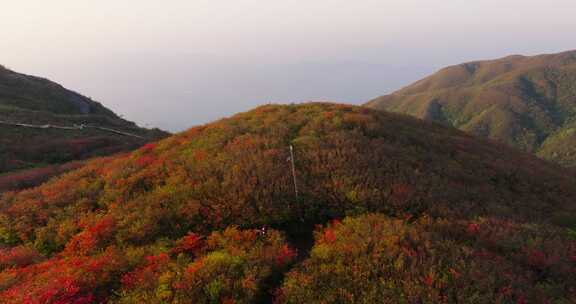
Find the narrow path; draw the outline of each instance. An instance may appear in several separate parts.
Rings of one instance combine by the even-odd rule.
[[[298,222],[298,223],[285,227],[274,227],[275,229],[284,231],[287,241],[291,247],[297,250],[297,256],[295,261],[291,268],[286,269],[283,273],[273,275],[267,278],[262,282],[262,286],[264,286],[262,294],[256,298],[255,303],[262,304],[269,304],[273,303],[275,297],[274,292],[283,284],[285,276],[291,269],[298,266],[302,262],[309,257],[310,252],[314,244],[314,230],[316,225],[308,223],[304,223]]]
[[[59,126],[48,124],[43,125],[39,125],[20,123],[16,123],[4,121],[0,120],[0,125],[16,126],[21,127],[31,128],[38,129],[48,129],[52,128],[52,129],[75,130],[82,130],[86,128],[92,128],[114,133],[121,135],[133,137],[142,139],[146,139],[146,138],[138,135],[126,132],[104,127],[87,125],[82,124],[80,125],[75,125],[71,127],[67,126]]]

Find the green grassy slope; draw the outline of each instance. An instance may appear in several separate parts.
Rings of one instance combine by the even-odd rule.
[[[566,166],[576,166],[576,94],[576,50],[562,53],[529,57],[521,56],[511,56],[496,60],[472,62],[449,67],[441,70],[435,74],[389,95],[379,97],[367,103],[367,107],[408,114],[424,119],[437,121],[477,135],[497,140]]]
[[[126,136],[91,128],[80,130],[38,129],[0,124],[0,174],[54,164],[133,149],[149,141],[164,137],[165,133],[158,130],[147,130],[121,118],[99,103],[45,79],[21,74],[0,67],[0,121],[4,122],[40,125],[70,126],[84,124],[106,127],[142,136],[144,139]]]
[[[480,292],[504,290],[508,302],[574,299],[573,255],[576,245],[569,237],[576,225],[576,179],[569,171],[524,152],[476,138],[458,130],[403,115],[347,105],[314,103],[295,105],[268,105],[178,134],[127,154],[90,161],[84,166],[33,189],[2,195],[0,201],[0,302],[19,303],[41,299],[46,303],[193,303],[249,303],[268,302],[307,303],[322,302],[316,295],[338,298],[347,303],[372,301],[375,291],[385,296],[390,288],[402,301],[439,303],[445,291],[458,293],[459,302],[473,302]],[[311,234],[314,227],[348,216],[362,216],[368,213],[380,213],[375,219],[348,220],[320,234],[308,261],[297,263],[307,257],[305,245],[298,235]],[[295,196],[289,146],[294,145],[296,178],[300,193]],[[463,280],[445,285],[450,268],[462,273]],[[476,272],[490,265],[481,284],[475,285]],[[496,295],[476,303],[498,303]],[[256,231],[265,225],[271,229],[266,235]],[[360,290],[355,284],[371,283]]]
[[[119,118],[113,112],[100,104],[85,97],[79,94],[66,89],[55,83],[43,78],[28,75],[20,74],[0,66],[0,105],[4,108],[11,108],[24,109],[36,111],[43,111],[58,114],[90,114],[103,115],[114,118]]]

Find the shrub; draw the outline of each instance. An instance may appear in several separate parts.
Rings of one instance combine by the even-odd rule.
[[[250,303],[267,292],[265,280],[286,269],[295,259],[295,251],[288,246],[279,232],[273,230],[264,235],[260,235],[257,230],[242,230],[232,227],[220,232],[214,232],[204,242],[195,234],[191,233],[177,242],[171,253],[179,255],[172,259],[166,254],[147,257],[143,265],[123,276],[121,295],[115,302],[120,303]],[[200,247],[199,242],[204,243]]]
[[[563,233],[550,227],[519,224],[498,220],[461,221],[457,222],[424,218],[413,223],[373,214],[352,218],[347,218],[341,223],[331,224],[316,233],[316,243],[309,258],[288,274],[278,294],[278,302],[283,303],[515,303],[567,303],[575,300],[576,284],[574,257],[574,243],[562,237]]]

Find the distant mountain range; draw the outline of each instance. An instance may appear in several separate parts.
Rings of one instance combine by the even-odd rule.
[[[382,96],[368,102],[366,106],[377,109],[403,113],[452,126],[473,134],[499,141],[532,153],[565,166],[576,166],[576,50],[561,53],[528,57],[516,55],[495,60],[470,62],[445,68],[432,75],[389,95]]]
[[[6,173],[26,169],[44,168],[49,165],[65,163],[69,161],[85,159],[89,157],[107,155],[118,152],[131,150],[150,141],[164,137],[168,134],[159,130],[151,130],[140,128],[133,123],[123,119],[101,104],[46,79],[17,73],[0,66],[0,192]]]

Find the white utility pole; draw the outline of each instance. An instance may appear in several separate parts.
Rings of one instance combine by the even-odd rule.
[[[296,175],[295,164],[295,160],[294,156],[293,147],[294,146],[290,145],[290,157],[291,161],[292,169],[293,180],[295,193],[296,199],[298,199],[298,189]]]

